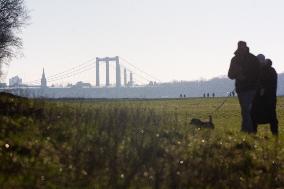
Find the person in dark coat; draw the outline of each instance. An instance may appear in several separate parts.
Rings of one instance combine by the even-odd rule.
[[[270,59],[266,59],[264,64],[261,68],[261,71],[259,83],[260,86],[258,90],[253,103],[252,112],[252,117],[254,125],[254,132],[257,132],[257,125],[260,124],[265,124],[269,123],[270,125],[271,131],[273,135],[278,135],[278,122],[276,113],[277,95],[276,96],[277,90],[277,73],[273,67],[272,66],[272,62]]]
[[[230,66],[228,73],[228,77],[233,80],[236,80],[235,83],[236,90],[238,97],[241,109],[242,121],[241,131],[250,133],[254,132],[253,122],[251,116],[251,112],[252,104],[258,85],[259,76],[260,68],[260,64],[258,60],[254,55],[249,52],[249,49],[244,41],[238,41],[238,48],[235,52],[235,56],[232,58]]]

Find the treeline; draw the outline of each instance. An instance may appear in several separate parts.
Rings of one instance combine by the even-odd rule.
[[[196,97],[203,96],[204,92],[206,95],[207,93],[211,94],[215,93],[216,96],[226,96],[231,92],[234,90],[234,81],[231,80],[224,76],[225,77],[217,77],[209,80],[193,81],[175,81],[168,83],[164,83],[156,85],[162,88],[166,88],[170,89],[168,90],[169,94],[173,94],[169,90],[175,91],[181,91],[176,95],[182,94],[186,94],[186,96],[191,97]],[[278,75],[278,89],[277,94],[282,96],[283,94],[284,96],[284,73],[282,73]]]

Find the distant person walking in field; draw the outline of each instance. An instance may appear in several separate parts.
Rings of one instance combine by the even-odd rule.
[[[252,103],[257,89],[259,77],[260,68],[260,64],[258,60],[254,55],[250,53],[249,49],[244,41],[238,41],[238,47],[234,54],[235,54],[231,61],[230,67],[228,73],[228,77],[233,80],[235,80],[235,85],[241,109],[242,121],[241,131],[250,133],[254,132],[253,122],[251,117],[251,113]]]
[[[252,117],[254,124],[254,132],[257,132],[257,124],[264,124],[268,123],[270,124],[270,128],[273,135],[278,135],[278,122],[276,112],[277,95],[276,97],[277,89],[277,73],[273,67],[272,66],[272,61],[269,59],[264,60],[264,55],[260,61],[261,63],[261,69],[259,83],[259,90],[258,90],[253,103],[252,112]]]

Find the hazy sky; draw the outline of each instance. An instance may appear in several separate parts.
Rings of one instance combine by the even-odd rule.
[[[94,57],[115,56],[120,56],[126,59],[139,68],[163,81],[182,80],[191,80],[203,78],[209,78],[221,75],[226,75],[230,60],[233,55],[238,40],[246,40],[253,54],[263,53],[273,60],[277,72],[284,72],[284,27],[283,23],[284,15],[284,0],[278,0],[150,0],[26,0],[27,6],[30,10],[30,25],[26,27],[23,33],[24,42],[23,57],[13,60],[9,68],[8,78],[17,74],[25,81],[35,80],[41,77],[42,68],[45,68],[47,77],[80,64]],[[60,83],[73,82],[81,80],[95,84],[95,70],[93,69],[78,76],[53,83]],[[101,72],[102,82],[105,76]],[[114,75],[110,80],[114,82]]]

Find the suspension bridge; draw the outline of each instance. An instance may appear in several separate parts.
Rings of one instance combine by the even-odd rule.
[[[42,77],[33,81],[23,82],[24,84],[0,88],[0,91],[4,91],[22,96],[31,97],[66,98],[64,97],[77,98],[112,98],[143,97],[143,92],[137,88],[144,88],[151,85],[162,82],[160,80],[140,68],[125,58],[117,56],[113,57],[96,57],[80,64],[54,74],[45,75],[45,71],[43,69]],[[75,85],[71,85],[64,87],[57,87],[52,84],[55,83],[62,83],[69,79],[79,78],[84,74],[92,75],[90,83],[83,83],[80,79]],[[114,74],[115,82],[111,82],[111,76],[113,77]],[[103,73],[101,68],[105,68],[105,72]],[[89,84],[94,82],[94,85]],[[100,81],[104,80],[104,82]]]
[[[159,79],[139,68],[125,58],[117,56],[113,57],[107,57],[101,58],[99,57],[93,58],[83,63],[60,72],[46,77],[46,81],[48,84],[55,83],[63,82],[67,79],[76,77],[83,74],[95,73],[95,77],[91,82],[95,81],[95,85],[91,87],[101,88],[102,87],[137,87],[145,85],[151,82],[162,82]],[[24,82],[28,87],[34,87],[41,86],[42,82],[42,78],[40,78],[32,81]],[[110,83],[110,68],[115,69],[115,85]],[[105,70],[105,82],[103,85],[101,82],[102,78],[101,75],[101,66],[104,66]]]

